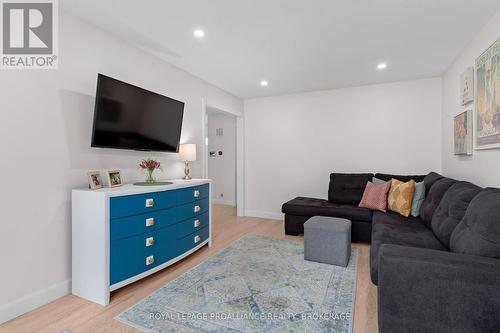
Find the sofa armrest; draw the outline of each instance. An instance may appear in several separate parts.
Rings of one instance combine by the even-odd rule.
[[[473,256],[449,252],[384,244],[381,248],[379,254],[378,287],[378,318],[379,332],[500,332],[500,259]]]

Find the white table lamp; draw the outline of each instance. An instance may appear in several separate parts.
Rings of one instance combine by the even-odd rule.
[[[181,179],[188,180],[193,179],[190,175],[189,162],[194,161],[196,161],[196,144],[181,144],[179,148],[179,156],[182,161],[184,161],[185,165],[185,176]]]

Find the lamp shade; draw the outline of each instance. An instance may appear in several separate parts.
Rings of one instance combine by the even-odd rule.
[[[181,144],[179,148],[179,156],[182,161],[196,161],[196,144]]]

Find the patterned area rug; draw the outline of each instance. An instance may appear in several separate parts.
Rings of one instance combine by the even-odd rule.
[[[166,285],[120,314],[117,319],[136,328],[149,332],[304,332],[351,332],[353,315],[357,261],[357,252],[354,248],[347,268],[306,261],[303,258],[303,242],[266,237],[246,236]]]

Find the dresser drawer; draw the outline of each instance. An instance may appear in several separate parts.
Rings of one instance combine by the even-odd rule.
[[[175,206],[176,202],[176,191],[166,191],[162,192],[156,192],[145,194],[116,197],[110,198],[110,219],[125,217],[169,208]]]
[[[209,213],[204,213],[193,217],[181,222],[176,224],[174,227],[177,239],[181,239],[185,237],[190,234],[202,229],[209,224]]]
[[[141,273],[168,261],[177,255],[177,247],[178,247],[172,227],[168,227],[140,235],[111,242],[110,251],[110,283],[114,284]]]
[[[205,184],[205,185],[196,186],[177,190],[177,203],[178,205],[182,205],[188,203],[199,200],[199,199],[206,198],[209,196],[209,184]]]
[[[110,234],[111,240],[116,240],[153,231],[176,223],[176,217],[175,208],[171,208],[145,214],[136,215],[129,217],[113,219],[110,222]]]
[[[180,206],[176,208],[177,214],[177,221],[183,221],[190,218],[201,214],[208,211],[209,205],[209,200],[210,199],[206,198],[201,200],[190,203]]]
[[[176,256],[186,252],[190,250],[209,238],[209,227],[208,225],[203,228],[177,241],[178,245],[179,243],[178,249],[178,253],[177,251]]]

